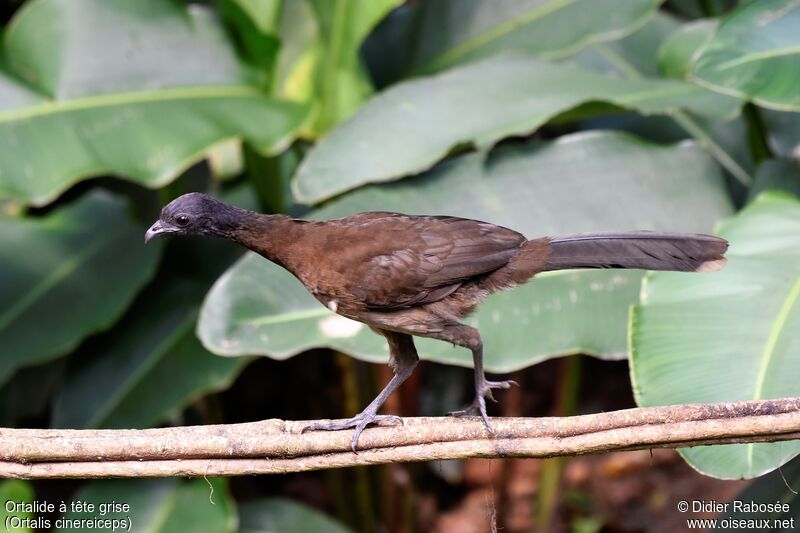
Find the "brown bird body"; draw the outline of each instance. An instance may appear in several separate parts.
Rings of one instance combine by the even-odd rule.
[[[388,396],[409,376],[419,360],[411,336],[431,337],[470,349],[474,356],[476,397],[473,404],[456,415],[480,415],[491,430],[484,402],[494,388],[508,388],[512,381],[491,382],[484,377],[482,343],[478,330],[459,322],[491,293],[517,286],[541,271],[569,268],[635,268],[689,271],[717,270],[723,266],[727,241],[706,235],[642,232],[583,234],[529,240],[516,231],[484,222],[448,216],[412,216],[387,212],[368,212],[328,221],[305,221],[278,215],[264,215],[232,207],[196,192],[177,198],[164,208],[160,218],[146,234],[146,240],[163,233],[177,233],[214,235],[235,241],[287,269],[324,305],[336,313],[366,324],[387,339],[394,378],[364,411],[349,421],[313,425],[306,429],[341,429],[354,427],[353,450],[363,429],[370,423],[398,417],[376,413]]]

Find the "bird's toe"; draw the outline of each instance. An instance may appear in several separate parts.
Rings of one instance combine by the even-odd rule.
[[[404,421],[401,417],[394,415],[379,415],[372,413],[363,412],[350,419],[342,421],[322,422],[308,425],[302,429],[302,433],[309,431],[334,431],[354,428],[355,432],[353,438],[351,448],[356,451],[357,444],[361,434],[366,427],[372,424],[378,424],[382,422],[388,422],[403,425]]]

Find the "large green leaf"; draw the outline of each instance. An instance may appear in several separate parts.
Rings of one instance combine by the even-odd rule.
[[[195,533],[199,531],[211,533],[224,533],[236,531],[238,520],[235,504],[227,490],[227,480],[220,478],[199,479],[184,481],[174,478],[158,479],[121,479],[93,481],[81,488],[67,505],[70,509],[74,501],[94,504],[94,511],[68,511],[63,518],[70,520],[101,518],[112,520],[126,520],[126,524],[120,527],[131,531],[146,531],[152,533]],[[64,526],[55,531],[75,531],[75,527]],[[105,514],[101,514],[100,505],[105,505]],[[128,510],[121,509],[119,505],[128,505]],[[110,507],[113,502],[118,507]]]
[[[800,161],[792,160],[788,160],[770,159],[762,162],[759,166],[756,174],[756,178],[752,188],[748,192],[748,198],[752,199],[758,196],[762,192],[766,190],[776,190],[790,192],[800,197]]]
[[[230,359],[215,357],[202,347],[194,332],[196,318],[205,288],[203,284],[179,281],[132,309],[130,313],[109,336],[109,342],[101,346],[101,353],[88,364],[75,368],[68,376],[56,399],[52,423],[54,427],[84,428],[91,427],[116,428],[142,428],[149,427],[175,413],[187,403],[201,394],[226,388],[248,361],[246,358]]]
[[[79,357],[73,358],[68,372],[56,397],[51,424],[56,427],[82,428],[87,427],[149,427],[174,417],[184,406],[202,395],[227,387],[246,363],[247,359],[224,359],[212,355],[201,346],[194,332],[198,313],[203,297],[217,277],[229,267],[241,253],[241,249],[226,241],[207,239],[186,239],[170,241],[172,257],[178,257],[182,270],[172,276],[164,274],[140,296],[131,308],[110,331],[84,345]],[[222,200],[248,209],[254,207],[255,199],[247,188],[240,187],[222,195]],[[144,246],[138,238],[137,246]]]
[[[235,4],[239,6],[248,16],[259,30],[266,34],[272,33],[277,26],[277,22],[281,8],[281,0],[230,0]]]
[[[770,145],[775,154],[784,157],[800,160],[800,115],[796,112],[783,112],[768,110],[762,110],[762,116],[767,129],[767,134]]]
[[[61,386],[67,365],[67,358],[62,358],[43,364],[21,368],[14,373],[13,378],[6,381],[0,389],[0,427],[25,427],[31,418],[39,417],[49,409],[53,396]]]
[[[590,44],[574,55],[564,60],[574,62],[591,69],[613,75],[627,76],[627,69],[634,69],[639,76],[656,78],[661,76],[655,60],[659,48],[664,40],[681,25],[679,20],[665,12],[658,11],[639,29],[623,38],[608,42]]]
[[[314,138],[324,133],[352,114],[374,92],[361,61],[359,48],[369,32],[400,0],[296,0],[285,2],[277,9],[275,0],[224,0],[222,5],[236,25],[252,57],[260,49],[260,64],[271,76],[272,93],[281,98],[309,105],[312,109],[302,129],[302,136]]]
[[[736,179],[748,187],[752,182],[753,164],[751,151],[747,142],[746,125],[741,115],[730,121],[722,122],[712,117],[693,116],[683,111],[679,111],[663,116],[645,116],[617,113],[593,102],[563,115],[556,120],[569,120],[583,112],[591,120],[583,123],[582,127],[622,129],[657,142],[676,142],[681,139],[692,138],[720,163]],[[687,67],[692,46],[701,46],[700,39],[693,36],[687,39],[683,35],[691,32],[692,22],[683,26],[673,17],[663,12],[658,12],[640,29],[627,37],[612,42],[589,45],[569,60],[610,75],[633,79],[645,77],[665,77],[661,69],[666,69],[668,75],[677,75]],[[706,98],[715,98],[707,94]],[[691,41],[688,45],[683,40]]]
[[[692,47],[699,47],[709,34],[695,35],[694,22],[680,27],[674,18],[658,13],[642,29],[627,37],[610,43],[590,45],[572,59],[590,68],[629,79],[639,79],[645,76],[662,77],[662,69],[667,75],[681,77],[693,52]],[[745,125],[741,116],[729,122],[721,122],[713,117],[692,116],[684,111],[676,111],[667,117],[615,116],[594,118],[592,122],[593,126],[620,128],[658,141],[672,141],[690,136],[705,149],[736,179],[748,187],[753,182],[753,163],[745,132]],[[708,93],[705,98],[716,98]],[[705,33],[714,29],[704,28]],[[736,104],[737,112],[741,104]]]
[[[160,247],[131,246],[132,242],[141,243],[143,227],[129,219],[125,202],[106,193],[94,192],[69,205],[40,218],[0,218],[0,372],[0,383],[17,367],[45,361],[68,351],[87,335],[110,326],[128,305],[138,291],[154,273],[159,256]]]
[[[280,46],[274,72],[274,79],[272,84],[273,94],[280,98],[304,103],[311,104],[315,96],[315,72],[319,48],[319,24],[312,8],[306,0],[283,2],[280,15],[279,30]],[[310,122],[313,117],[308,117]]]
[[[677,79],[688,79],[693,58],[697,51],[704,47],[714,34],[720,22],[716,19],[702,19],[689,22],[676,30],[662,45],[658,52],[658,65],[665,76]]]
[[[320,134],[324,133],[354,113],[361,103],[371,95],[372,87],[361,64],[359,48],[369,32],[388,12],[398,4],[400,0],[309,0],[319,23],[320,46],[317,53],[316,80],[315,133]]]
[[[485,161],[478,153],[459,157],[420,176],[385,185],[365,187],[347,195],[314,213],[315,218],[329,218],[359,211],[380,209],[425,214],[448,214],[485,220],[511,227],[531,236],[606,229],[710,230],[715,221],[732,212],[720,171],[713,161],[694,145],[658,147],[621,134],[594,133],[571,136],[549,144],[499,148]],[[486,347],[488,368],[499,371],[521,368],[557,354],[582,352],[609,357],[625,356],[628,306],[637,301],[641,271],[564,271],[545,274],[523,287],[492,296],[469,322],[480,327]],[[198,328],[201,339],[210,350],[223,355],[266,354],[274,358],[286,358],[311,347],[331,346],[366,360],[379,361],[387,358],[384,340],[361,325],[330,313],[285,271],[255,255],[248,255],[218,280],[204,303]],[[423,339],[418,343],[423,358],[468,366],[472,363],[468,352],[441,342]]]
[[[34,527],[28,527],[25,521],[32,521],[36,518],[34,513],[22,511],[18,512],[6,507],[9,502],[31,505],[35,502],[35,491],[29,482],[20,480],[5,480],[0,483],[0,502],[2,502],[2,507],[0,507],[0,524],[3,524],[4,531],[12,531],[16,533],[29,533],[33,531]]]
[[[218,0],[217,6],[222,16],[234,29],[234,35],[240,44],[248,61],[263,70],[266,75],[271,75],[280,45],[279,32],[279,25],[282,0]]]
[[[268,498],[249,501],[239,507],[239,526],[238,533],[265,533],[298,531],[320,533],[346,533],[351,530],[311,507],[285,498]]]
[[[770,0],[745,3],[722,21],[716,33],[692,65],[692,76],[698,82],[720,92],[747,98],[768,108],[800,111],[800,30],[800,3],[796,0]]]
[[[714,530],[730,532],[733,528],[730,520],[737,521],[737,529],[745,529],[745,525],[751,530],[766,530],[775,532],[783,530],[797,530],[800,517],[800,495],[796,489],[800,483],[800,459],[795,459],[779,471],[775,471],[761,477],[750,484],[727,505],[725,514],[720,514]],[[748,522],[746,521],[768,520],[772,527],[764,528],[761,522]],[[788,504],[790,509],[786,512],[780,507],[774,504]],[[730,521],[726,525],[726,518]],[[753,506],[751,502],[758,504]]]
[[[387,181],[427,169],[457,146],[469,143],[485,149],[504,137],[530,134],[552,117],[583,103],[600,100],[648,114],[671,112],[683,107],[720,117],[735,113],[739,105],[738,100],[721,98],[715,94],[687,83],[668,80],[623,79],[604,75],[569,64],[557,64],[521,57],[502,57],[451,70],[439,76],[406,82],[384,91],[368,103],[350,120],[335,130],[311,150],[297,171],[293,185],[295,196],[301,201],[315,203],[366,183]]]
[[[227,139],[241,137],[265,153],[284,147],[305,117],[306,107],[267,98],[255,85],[255,80],[239,62],[221,26],[208,11],[194,7],[188,11],[177,2],[158,0],[34,0],[26,5],[9,24],[2,41],[8,69],[0,71],[0,195],[39,205],[46,204],[65,189],[86,176],[113,173],[153,188],[164,185],[202,156],[209,147]]]
[[[429,74],[508,51],[516,51],[544,58],[562,57],[576,51],[588,43],[619,38],[644,23],[660,4],[660,0],[495,0],[488,2],[481,0],[439,0],[432,2],[411,3],[396,11],[368,40],[365,47],[367,60],[379,85],[386,85],[407,75]]]
[[[642,303],[634,308],[631,320],[632,375],[637,403],[642,406],[773,398],[798,395],[797,368],[800,363],[800,199],[782,193],[764,193],[737,216],[720,227],[719,234],[730,241],[727,267],[718,273],[688,277],[669,273],[648,274],[643,285]],[[783,443],[734,445],[692,448],[680,452],[699,471],[722,478],[755,477],[776,468],[800,452],[800,442],[788,441]]]

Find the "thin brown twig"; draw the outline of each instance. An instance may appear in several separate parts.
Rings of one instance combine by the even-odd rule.
[[[791,440],[800,438],[800,398],[644,408],[570,417],[492,419],[495,434],[489,434],[479,419],[429,418],[407,418],[404,425],[370,428],[362,434],[357,455],[350,451],[351,431],[300,433],[309,422],[271,420],[245,424],[179,427],[139,430],[76,430],[0,429],[0,477],[34,478],[144,477],[244,475],[293,472],[361,465],[478,457],[547,457],[662,447],[676,448],[703,445]]]

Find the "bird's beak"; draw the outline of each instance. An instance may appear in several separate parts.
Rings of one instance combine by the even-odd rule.
[[[145,244],[155,237],[161,234],[171,232],[170,229],[163,226],[160,220],[157,220],[147,231],[144,238]]]

